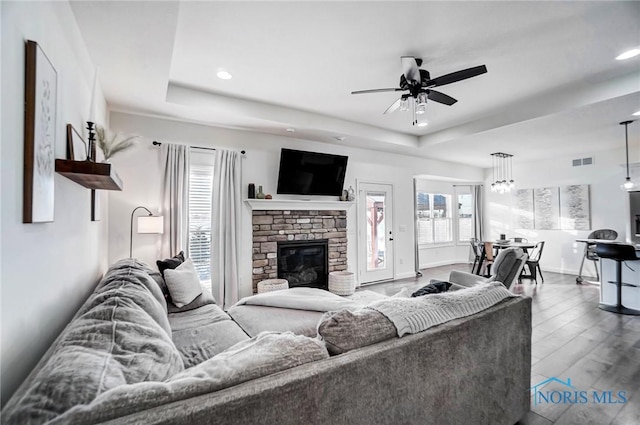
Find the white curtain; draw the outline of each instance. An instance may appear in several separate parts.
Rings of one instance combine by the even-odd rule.
[[[473,202],[474,226],[475,232],[474,237],[481,241],[485,240],[484,239],[484,216],[483,193],[483,185],[472,185],[473,197]]]
[[[163,258],[171,257],[187,247],[187,227],[189,181],[189,148],[184,145],[161,143],[161,170],[163,170],[162,191],[161,195],[162,201],[160,215],[164,216],[164,232],[162,236],[161,253]]]
[[[242,205],[241,200],[242,189],[241,184],[241,156],[239,152],[217,149],[214,168],[214,175],[212,197],[212,213],[211,272],[212,290],[217,301],[225,310],[238,301],[240,247],[239,246]]]

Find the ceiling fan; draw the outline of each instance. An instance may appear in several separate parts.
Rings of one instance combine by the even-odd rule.
[[[399,108],[406,111],[410,109],[410,104],[413,104],[413,109],[414,115],[413,126],[418,123],[416,114],[424,114],[426,111],[426,105],[427,99],[450,106],[457,102],[457,100],[443,93],[430,88],[437,87],[474,77],[486,73],[487,69],[485,65],[478,66],[443,75],[432,80],[428,71],[419,68],[422,64],[422,59],[411,56],[402,56],[401,61],[403,73],[400,77],[400,88],[386,88],[354,91],[350,94],[358,94],[388,92],[400,92],[407,91],[382,113],[384,114],[392,113]]]

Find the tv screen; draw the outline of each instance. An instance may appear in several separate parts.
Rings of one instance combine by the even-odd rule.
[[[317,195],[334,196],[340,196],[342,193],[348,157],[344,156],[285,149],[283,148],[281,153],[277,192],[279,194]]]

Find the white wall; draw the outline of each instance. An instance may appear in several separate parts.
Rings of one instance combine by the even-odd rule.
[[[576,184],[590,184],[591,222],[592,229],[608,228],[616,230],[619,235],[619,240],[625,240],[628,217],[628,194],[620,189],[620,184],[624,181],[625,171],[623,166],[625,155],[624,149],[612,151],[598,152],[593,154],[585,153],[583,157],[594,156],[594,165],[573,167],[569,157],[553,157],[544,161],[514,164],[514,179],[518,188],[554,187]],[[502,232],[508,237],[519,236],[525,237],[531,241],[546,241],[540,264],[543,270],[573,274],[578,273],[585,244],[575,242],[576,238],[585,238],[592,231],[548,230],[525,230],[516,228],[512,213],[514,208],[512,196],[508,194],[500,195],[490,191],[491,178],[489,169],[485,183],[487,240],[497,239]],[[584,275],[595,276],[592,262],[585,262]],[[637,154],[632,151],[631,159]]]
[[[460,187],[456,188],[456,185],[462,185],[463,183],[454,183],[442,181],[417,179],[416,184],[417,191],[442,194],[450,194],[452,199],[452,209],[453,242],[444,244],[428,245],[421,245],[419,249],[419,260],[420,268],[426,268],[459,263],[465,263],[469,261],[469,257],[470,245],[468,241],[462,242],[458,242],[457,225],[456,216],[458,212],[457,207],[457,193],[470,193],[470,187]]]
[[[51,223],[22,224],[24,62],[25,40],[30,39],[38,42],[56,69],[58,78],[55,157],[66,158],[66,122],[80,130],[89,113],[93,68],[69,5],[65,2],[0,2],[1,11],[2,113],[1,222],[2,267],[0,273],[1,299],[1,365],[2,405],[8,399],[90,293],[107,265],[107,222],[105,209],[102,222],[90,222],[90,191],[57,174],[55,178],[55,221]],[[105,103],[102,97],[97,107],[98,117],[105,117]]]
[[[243,161],[243,187],[252,182],[263,187],[264,192],[276,196],[276,188],[280,151],[282,147],[345,155],[349,156],[345,187],[356,186],[356,180],[394,183],[395,211],[394,230],[396,245],[395,256],[396,278],[414,276],[413,197],[413,175],[425,174],[462,178],[479,181],[482,177],[482,169],[450,163],[302,140],[257,133],[225,129],[129,114],[113,112],[110,118],[112,130],[124,133],[136,133],[147,138],[137,148],[114,157],[113,162],[124,181],[124,191],[110,194],[110,207],[109,262],[128,255],[130,213],[135,206],[144,205],[156,212],[159,204],[159,190],[160,172],[158,168],[158,148],[151,146],[151,140],[206,146],[247,150],[246,157]],[[243,219],[242,246],[246,247],[241,259],[241,297],[251,294],[251,216],[247,207]],[[135,235],[134,255],[149,263],[154,263],[157,258],[157,235]],[[356,245],[351,243],[348,251],[350,268],[356,256]],[[351,232],[353,223],[348,223]],[[401,226],[406,230],[399,232]]]

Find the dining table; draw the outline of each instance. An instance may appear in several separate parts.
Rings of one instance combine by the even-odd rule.
[[[485,243],[489,243],[493,244],[494,253],[494,257],[498,253],[500,249],[513,248],[520,248],[526,253],[528,253],[528,249],[532,249],[536,246],[536,242],[517,242],[510,240],[502,240],[498,240],[482,241],[480,258],[476,269],[473,270],[472,273],[479,275],[483,264],[486,259],[486,253],[484,247]]]

